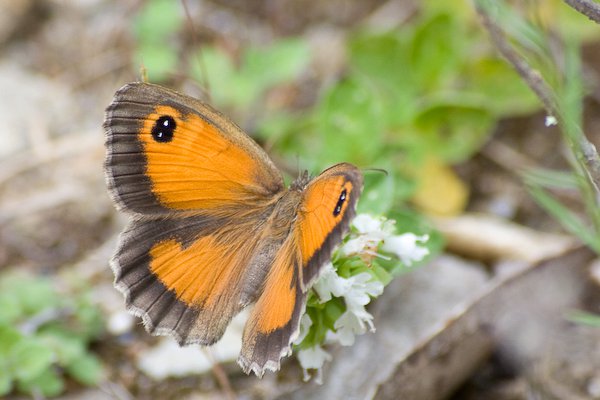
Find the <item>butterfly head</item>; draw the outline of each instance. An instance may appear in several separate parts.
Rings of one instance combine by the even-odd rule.
[[[303,191],[307,186],[311,180],[312,179],[309,174],[307,170],[305,170],[291,183],[290,188],[290,190],[299,191]]]

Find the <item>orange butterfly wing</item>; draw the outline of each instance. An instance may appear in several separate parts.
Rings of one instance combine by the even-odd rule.
[[[260,235],[264,225],[241,221],[234,223],[211,217],[198,216],[181,219],[133,220],[121,235],[117,251],[111,263],[115,276],[116,287],[125,294],[127,308],[142,319],[148,331],[153,334],[174,336],[180,344],[199,343],[207,346],[217,341],[223,334],[232,317],[255,299],[266,272],[264,261],[270,259],[270,248],[255,238]]]
[[[355,207],[362,188],[362,176],[359,170],[351,164],[343,163],[327,169],[304,188],[297,210],[297,218],[290,233],[278,252],[270,269],[261,293],[254,307],[244,330],[243,343],[239,363],[246,372],[253,371],[259,376],[263,374],[265,369],[274,370],[279,369],[280,358],[291,353],[291,344],[298,335],[300,317],[305,305],[307,290],[317,277],[324,264],[330,260],[333,249],[340,241],[355,213]]]
[[[331,259],[332,250],[341,240],[355,214],[356,203],[362,191],[363,181],[361,171],[351,164],[341,163],[329,168],[321,173],[306,189],[304,200],[300,208],[296,225],[296,234],[298,238],[299,250],[302,256],[302,288],[308,288],[318,276],[322,266]]]
[[[261,377],[266,369],[273,371],[279,370],[281,358],[291,353],[291,343],[297,335],[300,317],[303,309],[306,296],[300,288],[298,278],[298,254],[292,235],[285,242],[277,254],[266,278],[261,294],[253,308],[249,318],[244,328],[241,353],[238,362],[246,373],[254,371],[257,376]]]
[[[179,212],[211,214],[223,214],[239,208],[260,207],[271,201],[275,195],[284,189],[282,177],[263,150],[236,125],[211,107],[195,99],[156,85],[144,83],[131,83],[118,90],[106,113],[105,123],[107,156],[104,164],[109,189],[117,205],[123,210],[144,215],[161,215]]]

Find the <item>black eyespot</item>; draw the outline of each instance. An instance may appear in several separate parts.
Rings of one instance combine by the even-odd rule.
[[[338,201],[334,209],[333,214],[334,217],[337,217],[340,213],[342,209],[342,206],[345,201],[347,197],[347,193],[346,189],[343,189],[340,196]]]
[[[174,131],[176,127],[176,122],[172,117],[168,116],[161,116],[156,122],[152,129],[151,133],[155,141],[160,142],[169,142],[172,140]]]

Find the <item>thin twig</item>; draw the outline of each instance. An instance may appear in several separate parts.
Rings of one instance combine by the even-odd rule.
[[[577,11],[586,16],[591,20],[595,22],[600,24],[600,4],[594,2],[590,0],[565,0],[563,1]]]
[[[555,115],[557,108],[550,89],[539,72],[531,67],[512,47],[509,43],[503,31],[490,17],[486,10],[477,1],[475,5],[476,10],[482,21],[483,25],[489,33],[492,41],[499,51],[516,70],[526,83],[534,92],[542,102],[547,111],[551,115]]]
[[[509,43],[502,29],[494,22],[485,9],[476,1],[475,8],[481,19],[484,27],[488,30],[492,41],[502,55],[516,70],[526,83],[541,101],[549,114],[557,117],[564,127],[565,122],[561,113],[552,95],[552,92],[548,85],[539,72],[531,67],[513,48]],[[581,131],[577,145],[584,157],[587,172],[598,194],[600,186],[600,158],[594,145],[588,141],[585,135]]]

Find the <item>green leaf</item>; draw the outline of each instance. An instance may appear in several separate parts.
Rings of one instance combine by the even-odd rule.
[[[0,324],[0,359],[6,359],[13,350],[16,344],[22,340],[24,340],[22,334],[17,330],[11,326],[3,324]]]
[[[178,62],[176,50],[170,47],[158,46],[151,44],[141,44],[136,50],[135,60],[136,58],[136,64],[145,67],[149,80],[152,81],[159,82],[165,80],[176,68]]]
[[[134,31],[139,42],[143,44],[154,44],[163,47],[167,46],[169,37],[180,28],[181,22],[181,8],[179,3],[168,0],[151,0],[146,2],[133,22]]]
[[[437,154],[437,157],[451,163],[463,161],[481,147],[488,135],[495,122],[489,112],[480,106],[470,102],[452,101],[448,99],[440,99],[431,102],[422,110],[416,119],[415,124],[419,130],[419,135],[432,153]]]
[[[76,324],[72,326],[71,331],[86,341],[86,342],[93,338],[98,337],[103,332],[104,328],[103,316],[99,308],[89,300],[89,293],[83,293],[83,297],[81,296],[77,298],[77,306],[75,310]]]
[[[486,56],[474,61],[465,66],[464,78],[467,82],[468,88],[464,93],[469,93],[474,97],[479,97],[481,105],[496,116],[501,117],[524,115],[528,115],[541,108],[541,103],[532,91],[520,78],[511,66],[505,61],[499,58]]]
[[[214,47],[202,47],[193,59],[191,74],[198,80],[202,82],[205,80],[210,82],[211,98],[215,105],[222,106],[229,104],[235,99],[237,90],[235,82],[237,78],[234,66],[230,58],[222,51]]]
[[[334,331],[334,324],[339,318],[346,310],[346,307],[342,299],[336,298],[328,302],[327,302],[323,312],[325,317],[323,321],[324,325],[330,330]]]
[[[72,333],[68,333],[54,328],[53,330],[41,332],[39,336],[40,341],[54,352],[56,357],[56,361],[61,365],[67,365],[82,356],[86,353],[85,338],[76,335]]]
[[[244,66],[243,71],[246,79],[252,82],[256,85],[256,91],[261,92],[277,84],[295,79],[308,65],[310,59],[310,52],[306,43],[299,39],[287,39],[276,42],[271,46],[263,49],[255,48],[249,48],[245,55]]]
[[[0,361],[0,397],[8,394],[11,392],[13,383],[12,384],[13,379],[12,375],[8,369],[8,367],[2,364],[2,361]]]
[[[10,273],[2,276],[0,283],[0,291],[16,299],[20,306],[18,306],[22,311],[23,317],[30,315],[36,314],[47,308],[56,307],[60,305],[62,301],[61,297],[57,294],[51,282],[48,278],[33,277],[22,273]]]
[[[414,69],[410,67],[409,56],[410,41],[409,43],[410,32],[401,31],[375,35],[369,34],[360,34],[351,39],[349,43],[349,52],[351,72],[349,79],[359,78],[370,84],[376,93],[378,99],[384,106],[382,112],[382,121],[385,126],[400,126],[411,122],[415,115],[418,95],[420,89],[416,82]]]
[[[49,397],[56,396],[63,392],[64,388],[64,383],[63,381],[55,369],[49,367],[41,372],[40,374],[29,380],[21,380],[17,383],[20,391],[33,394],[38,392],[45,396]]]
[[[374,171],[373,172],[365,171],[365,176],[363,193],[358,204],[358,213],[385,214],[391,209],[395,198],[395,181],[393,176]]]
[[[448,14],[439,14],[418,25],[412,41],[409,62],[417,84],[420,89],[425,91],[436,90],[444,86],[449,77],[457,73],[460,64],[464,58],[463,52],[469,39],[462,33],[452,17]]]
[[[28,381],[35,378],[51,367],[52,364],[55,360],[55,355],[53,351],[36,339],[32,338],[25,338],[16,343],[13,347],[10,356],[13,362],[13,369],[16,377],[22,381]]]
[[[16,323],[18,319],[24,312],[22,305],[18,298],[10,291],[7,290],[0,292],[0,324],[5,323]]]
[[[79,382],[86,385],[95,385],[100,381],[103,375],[103,368],[98,358],[93,355],[88,353],[89,354],[84,354],[70,362],[67,366],[67,372],[75,379]]]
[[[372,272],[376,279],[382,283],[385,286],[389,284],[393,278],[392,274],[391,274],[383,267],[377,262],[372,263]]]
[[[211,83],[211,92],[214,103],[221,107],[228,108],[247,109],[254,103],[269,89],[275,86],[294,79],[306,68],[310,59],[309,49],[306,43],[298,39],[290,39],[277,42],[270,46],[262,48],[254,47],[248,49],[243,53],[241,64],[237,68],[228,55],[219,49],[211,47],[203,48],[199,53],[198,57],[203,62],[204,70],[197,64],[192,69],[192,73],[198,78],[205,78]],[[207,77],[202,76],[205,71]]]
[[[133,22],[134,30],[138,43],[135,53],[135,63],[145,68],[150,81],[161,81],[167,78],[169,74],[176,70],[178,59],[177,53],[178,49],[172,38],[181,26],[181,8],[178,3],[168,0],[151,0],[146,2]]]
[[[352,161],[362,166],[372,165],[376,161],[381,148],[383,133],[381,100],[365,80],[344,80],[333,87],[325,94],[318,109],[317,122],[317,130],[321,139],[321,144],[305,151],[311,151],[314,158],[320,161],[323,167],[328,166],[341,160]]]
[[[324,314],[321,310],[315,309],[307,309],[307,312],[312,320],[312,324],[307,335],[300,345],[301,348],[308,348],[318,344],[322,343],[322,338],[324,338],[328,329],[327,328],[323,321],[324,319]]]

